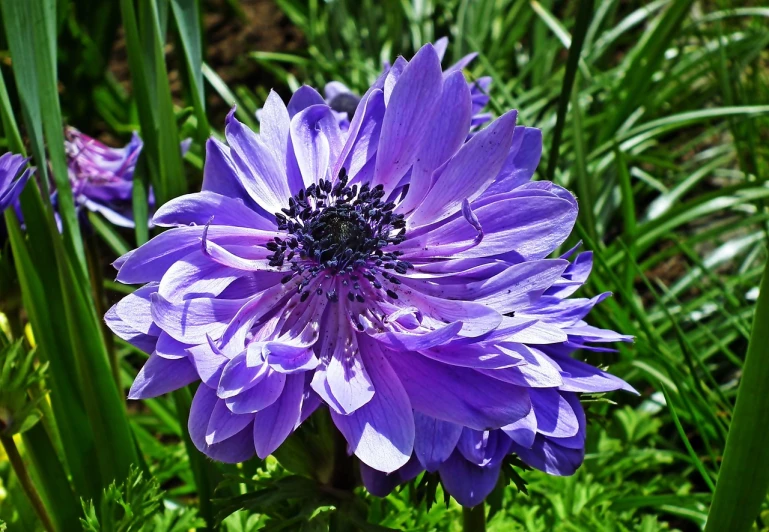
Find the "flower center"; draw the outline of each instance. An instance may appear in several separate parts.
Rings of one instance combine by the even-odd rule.
[[[399,244],[405,240],[405,220],[403,214],[394,214],[395,203],[383,201],[385,193],[382,184],[372,188],[369,184],[348,186],[348,177],[343,167],[336,183],[325,179],[304,189],[288,200],[288,207],[275,214],[278,228],[287,232],[288,236],[284,238],[277,237],[265,246],[274,253],[268,257],[271,266],[281,267],[287,262],[291,264],[292,273],[284,277],[283,282],[287,283],[297,275],[303,278],[299,285],[299,292],[323,270],[329,275],[350,274],[357,270],[372,281],[376,273],[381,273],[384,278],[389,280],[390,275],[379,271],[383,269],[404,273],[412,264],[399,259],[401,251],[385,252],[385,247]]]

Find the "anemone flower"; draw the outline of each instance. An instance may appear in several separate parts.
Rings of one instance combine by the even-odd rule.
[[[592,267],[592,252],[580,253],[565,270],[561,278],[552,285],[534,302],[516,311],[516,317],[525,320],[538,320],[541,325],[550,327],[554,336],[560,334],[562,341],[537,345],[519,344],[529,351],[525,355],[533,371],[523,372],[524,366],[509,369],[505,378],[510,382],[528,385],[532,408],[526,417],[498,430],[479,431],[421,415],[416,416],[415,452],[410,461],[400,470],[388,475],[363,465],[360,472],[369,492],[379,496],[386,496],[398,485],[411,479],[423,471],[438,472],[445,489],[463,506],[472,507],[482,502],[496,486],[504,458],[513,452],[529,466],[553,475],[564,476],[573,474],[583,462],[585,449],[585,414],[578,397],[579,392],[595,393],[622,390],[638,393],[619,378],[572,358],[575,349],[608,350],[594,344],[621,341],[632,341],[631,337],[588,325],[584,319],[591,309],[610,294],[603,294],[591,299],[569,297],[586,282]],[[576,251],[572,250],[560,258],[567,259]]]
[[[77,206],[102,214],[106,219],[115,225],[123,227],[134,227],[131,209],[134,170],[143,145],[142,141],[135,132],[129,142],[124,148],[111,148],[72,127],[66,127],[65,132],[65,150],[67,157],[69,178],[74,199]]]
[[[29,159],[17,154],[13,154],[9,152],[0,156],[0,213],[9,207],[17,205],[19,196],[34,170],[29,168],[21,172]]]
[[[174,199],[157,210],[153,223],[171,228],[116,261],[118,282],[144,285],[115,305],[105,318],[115,333],[152,353],[128,392],[131,399],[150,398],[200,380],[189,417],[189,435],[198,449],[213,459],[232,463],[272,453],[316,408],[326,408],[351,450],[366,466],[387,474],[398,470],[413,458],[417,418],[427,417],[476,431],[500,429],[530,417],[539,361],[526,346],[566,341],[563,331],[539,318],[508,316],[535,303],[548,288],[561,281],[570,261],[546,258],[567,239],[577,216],[577,203],[567,191],[554,185],[505,187],[521,178],[521,169],[537,166],[536,129],[516,127],[516,111],[507,112],[468,139],[473,112],[471,91],[460,69],[444,75],[436,49],[428,43],[409,62],[399,60],[363,95],[347,131],[342,131],[333,112],[318,92],[303,86],[286,106],[274,92],[266,100],[258,136],[229,114],[225,130],[226,144],[209,139],[202,192]]]
[[[340,123],[340,127],[344,130],[348,128],[360,101],[361,97],[350,89],[343,83],[338,81],[330,81],[324,88],[324,93],[327,104],[331,107]],[[491,113],[481,112],[489,101],[489,90],[492,81],[492,77],[484,76],[468,83],[471,92],[472,112],[472,126],[479,126],[491,120]],[[445,77],[454,72],[463,70],[479,55],[475,52],[464,56],[456,63],[447,68],[444,72]],[[449,41],[446,36],[437,40],[434,44],[434,48],[440,60],[443,60]],[[405,60],[400,56],[392,66],[385,64],[385,70],[401,71],[407,65]]]

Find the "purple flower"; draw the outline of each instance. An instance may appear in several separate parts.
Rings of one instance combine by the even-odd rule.
[[[35,169],[28,168],[22,172],[21,171],[26,165],[29,159],[17,154],[13,154],[9,152],[0,156],[0,213],[12,206],[17,207],[18,198],[27,182]]]
[[[347,130],[361,99],[362,98],[341,82],[333,81],[326,84],[324,91],[326,103],[331,107],[339,121],[340,127],[343,131]],[[482,113],[483,108],[489,103],[489,97],[488,92],[492,81],[491,77],[486,76],[467,83],[470,89],[472,106],[472,126],[479,126],[491,120],[492,116],[490,113]],[[461,71],[466,67],[479,55],[475,52],[465,56],[444,71],[444,78],[456,71]],[[447,37],[443,37],[434,42],[434,48],[441,61],[444,57],[449,41]],[[393,65],[385,64],[385,71],[401,72],[406,64],[405,58],[399,57]]]
[[[315,90],[302,86],[286,105],[272,92],[262,112],[258,136],[229,114],[225,131],[227,145],[212,138],[208,142],[202,192],[177,198],[158,209],[153,223],[172,228],[116,261],[119,282],[145,285],[112,307],[105,319],[116,334],[151,354],[128,393],[131,399],[149,398],[201,380],[191,408],[188,428],[194,445],[213,459],[232,463],[270,454],[318,407],[326,408],[354,454],[370,469],[389,474],[413,462],[423,419],[431,419],[481,433],[513,425],[532,416],[542,386],[557,396],[565,381],[554,362],[533,347],[567,342],[567,332],[544,317],[518,316],[522,312],[545,313],[535,305],[549,290],[569,290],[569,260],[546,258],[567,239],[577,215],[576,201],[567,191],[549,183],[527,184],[542,152],[539,130],[515,126],[516,112],[508,112],[468,139],[474,111],[471,90],[460,70],[443,74],[435,47],[426,44],[409,63],[399,58],[362,97],[347,131],[342,130],[333,111]]]
[[[134,169],[143,145],[142,141],[135,132],[130,141],[124,148],[111,148],[71,127],[65,129],[65,149],[67,157],[69,178],[76,205],[101,214],[110,222],[120,227],[135,227],[131,211]]]

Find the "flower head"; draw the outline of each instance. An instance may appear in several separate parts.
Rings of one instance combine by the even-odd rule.
[[[172,228],[116,261],[119,282],[145,285],[112,308],[105,319],[116,334],[152,353],[130,390],[131,399],[152,397],[200,380],[188,420],[191,439],[200,450],[216,460],[235,462],[272,453],[317,407],[326,408],[354,454],[370,469],[390,474],[412,461],[421,418],[484,433],[528,419],[543,381],[557,395],[564,382],[555,368],[539,381],[541,358],[528,345],[564,344],[568,334],[542,317],[517,315],[566,282],[569,260],[545,258],[566,240],[577,216],[576,200],[565,190],[552,184],[527,184],[542,152],[539,130],[515,126],[516,112],[508,112],[470,137],[473,109],[471,90],[460,70],[443,73],[435,47],[426,44],[409,62],[401,58],[363,95],[346,132],[322,97],[310,87],[299,88],[287,106],[272,92],[261,114],[261,132],[257,135],[229,114],[225,131],[228,145],[209,139],[202,192],[177,198],[158,209],[153,223]]]
[[[339,121],[340,128],[346,131],[362,98],[343,83],[338,81],[331,81],[324,86],[325,102],[330,106]],[[488,92],[492,81],[491,77],[485,76],[467,83],[470,89],[472,106],[472,126],[479,126],[491,120],[491,114],[482,111],[489,101],[489,96]],[[465,69],[478,55],[475,51],[463,57],[456,63],[444,70],[444,76]],[[450,40],[447,37],[442,37],[434,43],[435,52],[442,62]],[[385,71],[400,72],[406,65],[405,59],[399,57],[393,65],[385,64]]]
[[[122,148],[111,148],[72,127],[67,127],[65,131],[65,150],[67,157],[69,178],[76,205],[101,214],[113,224],[124,227],[134,227],[131,209],[134,170],[143,145],[138,135],[134,133],[129,144]]]
[[[16,206],[19,196],[34,170],[29,168],[21,172],[22,168],[24,168],[29,159],[17,154],[5,153],[0,158],[0,212],[11,206]]]

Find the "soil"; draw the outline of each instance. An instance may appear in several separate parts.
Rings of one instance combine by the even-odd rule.
[[[260,68],[256,61],[249,59],[248,53],[256,50],[271,52],[292,52],[305,47],[303,35],[290,21],[273,0],[240,0],[236,3],[225,0],[208,0],[203,3],[204,60],[231,88],[241,85],[251,88],[258,86],[273,87],[279,83],[270,72]],[[121,27],[114,45],[108,68],[126,90],[130,92],[130,71],[128,65],[125,38]],[[173,98],[181,105],[183,87],[179,65],[180,58],[175,48],[176,36],[171,34],[166,48],[166,59]],[[212,125],[223,123],[230,106],[216,92],[207,87],[207,114]]]

